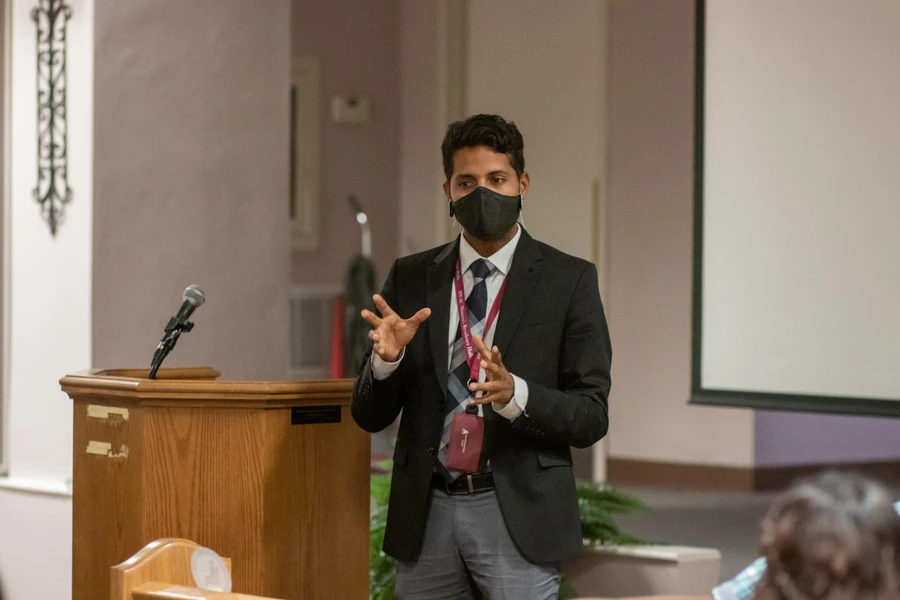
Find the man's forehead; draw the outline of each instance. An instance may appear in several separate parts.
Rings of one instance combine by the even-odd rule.
[[[508,156],[504,153],[496,152],[486,147],[481,147],[463,148],[455,152],[453,160],[455,176],[470,176],[500,174],[513,172]]]

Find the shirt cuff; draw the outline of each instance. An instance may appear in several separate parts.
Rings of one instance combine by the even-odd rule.
[[[393,362],[389,362],[385,361],[373,351],[370,362],[373,375],[375,380],[381,381],[386,379],[397,370],[405,354],[405,348],[403,348],[400,353],[397,360]]]
[[[725,582],[716,587],[712,590],[711,594],[715,600],[737,600],[737,598],[730,586],[730,582]]]
[[[528,401],[529,393],[527,382],[515,375],[512,375],[514,382],[514,395],[510,402],[505,405],[496,403],[492,403],[492,407],[497,414],[511,421],[515,420],[519,416],[524,413]]]

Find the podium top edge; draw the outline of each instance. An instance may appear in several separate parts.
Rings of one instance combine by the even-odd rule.
[[[348,398],[353,386],[353,380],[347,379],[304,381],[219,381],[220,372],[210,367],[161,369],[156,380],[147,379],[148,369],[92,369],[65,375],[59,382],[63,391],[73,398],[90,395],[113,395],[121,398],[150,399],[178,398],[191,399],[223,399],[244,400],[301,399],[308,397],[343,399]]]
[[[179,380],[216,380],[221,376],[221,372],[211,367],[177,367],[160,369],[157,375],[156,381]],[[122,369],[89,369],[67,375],[77,377],[111,377],[142,380],[149,381],[149,368],[124,368]]]

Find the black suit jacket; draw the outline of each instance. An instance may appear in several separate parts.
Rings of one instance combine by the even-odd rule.
[[[507,370],[528,382],[529,398],[525,412],[512,423],[485,406],[485,451],[489,457],[499,503],[511,537],[524,557],[535,563],[553,562],[576,556],[583,549],[570,446],[585,448],[600,440],[608,430],[607,398],[610,387],[611,348],[594,266],[532,239],[524,229],[512,262],[493,342],[500,350]],[[431,494],[430,482],[441,437],[447,395],[450,294],[460,244],[456,242],[395,261],[382,292],[387,303],[404,318],[430,306],[432,314],[408,346],[398,369],[384,381],[375,380],[367,360],[352,391],[352,415],[358,425],[373,433],[388,427],[402,413],[395,453],[384,551],[402,561],[415,561],[421,549]]]

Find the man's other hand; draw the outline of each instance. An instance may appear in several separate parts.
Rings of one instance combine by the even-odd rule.
[[[423,308],[408,319],[404,319],[399,316],[395,312],[380,295],[376,294],[373,298],[377,310],[381,313],[381,317],[368,310],[363,310],[360,315],[374,327],[369,333],[369,339],[374,342],[374,351],[384,362],[393,362],[397,361],[402,351],[413,338],[420,325],[426,321],[431,314],[431,309]]]
[[[470,383],[469,388],[470,392],[484,392],[480,398],[471,397],[468,404],[482,404],[493,403],[507,405],[515,394],[515,381],[504,365],[500,351],[496,346],[489,350],[480,336],[474,336],[475,347],[480,354],[481,360],[480,366],[486,372],[486,381],[482,383],[474,382]]]

